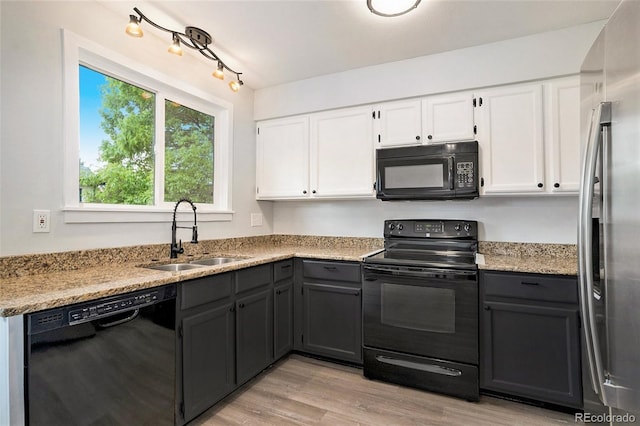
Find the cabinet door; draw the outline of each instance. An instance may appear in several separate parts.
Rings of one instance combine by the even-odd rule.
[[[374,115],[377,131],[377,147],[380,148],[396,146],[421,144],[422,131],[421,126],[421,104],[420,100],[409,100],[405,101],[390,102],[378,105],[375,109]]]
[[[548,191],[562,193],[577,193],[579,188],[581,148],[580,143],[580,82],[578,76],[551,81],[546,84],[546,123],[550,123],[546,128],[546,160]]]
[[[482,315],[480,356],[481,388],[492,390],[562,405],[581,408],[582,398],[580,356],[578,326],[578,309],[541,306],[515,303],[485,301]]]
[[[273,345],[272,288],[236,300],[236,340],[237,382],[239,386],[249,380],[269,365],[273,359]]]
[[[272,120],[258,123],[258,129],[256,155],[256,199],[297,198],[303,198],[308,196],[309,182],[309,129],[307,116],[276,120]]]
[[[422,123],[423,133],[426,139],[424,143],[475,140],[474,127],[474,121],[473,94],[470,92],[463,92],[434,96],[430,96],[422,100]]]
[[[483,194],[509,193],[513,194],[545,192],[543,131],[542,84],[533,84],[502,87],[477,93],[478,104],[483,103],[476,108],[478,131],[478,139],[481,159],[480,172],[484,184],[482,190]]]
[[[303,350],[308,352],[343,360],[362,363],[361,293],[359,288],[335,285],[303,283]]]
[[[278,359],[284,356],[292,350],[293,346],[293,283],[291,282],[278,286],[274,290],[274,359]]]
[[[311,133],[311,197],[339,197],[364,196],[373,197],[374,167],[373,127],[370,107],[361,107],[315,114],[310,117]]]
[[[182,320],[183,337],[182,342],[183,359],[182,366],[184,409],[184,421],[189,421],[213,405],[234,389],[234,361],[235,357],[234,336],[234,309],[232,304],[227,304],[217,308],[186,317]]]

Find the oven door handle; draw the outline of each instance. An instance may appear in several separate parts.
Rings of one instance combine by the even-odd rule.
[[[364,265],[363,269],[365,276],[365,280],[372,281],[376,279],[366,277],[367,273],[383,275],[397,275],[421,277],[431,278],[439,275],[446,274],[450,276],[469,278],[467,277],[477,275],[477,271],[470,271],[446,269],[430,268],[410,268],[377,266],[369,265]]]

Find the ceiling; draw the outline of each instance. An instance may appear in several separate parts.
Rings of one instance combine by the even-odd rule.
[[[180,30],[187,25],[199,27],[210,33],[216,41],[211,47],[229,65],[243,73],[242,78],[247,86],[256,89],[327,74],[477,45],[558,29],[608,18],[620,0],[423,0],[415,11],[399,17],[386,18],[371,14],[366,5],[366,0],[301,0],[279,1],[274,0],[140,1],[125,0],[116,2],[105,0],[100,2],[123,15],[123,28],[135,5],[150,19],[168,28]],[[149,29],[146,34],[154,32],[163,37],[168,35]]]

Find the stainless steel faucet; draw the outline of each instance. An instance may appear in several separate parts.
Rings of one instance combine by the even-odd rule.
[[[189,227],[185,227],[177,226],[176,219],[176,214],[178,206],[183,202],[186,202],[190,204],[193,210],[194,214],[194,222],[192,228],[192,238],[191,243],[194,244],[198,243],[197,236],[197,224],[196,207],[194,203],[188,199],[180,199],[175,205],[173,214],[172,229],[172,237],[170,251],[170,258],[173,259],[178,257],[178,254],[184,253],[184,249],[182,246],[182,241],[180,240],[178,245],[176,242],[176,234],[177,228],[189,229]]]

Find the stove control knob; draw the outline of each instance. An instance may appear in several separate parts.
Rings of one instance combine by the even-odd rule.
[[[461,230],[461,226],[458,222],[454,227],[455,232],[456,231],[460,231]]]
[[[471,225],[469,223],[465,223],[464,225],[464,229],[466,232],[470,232],[471,228]]]
[[[395,225],[394,223],[390,223],[388,226],[389,230],[392,231],[395,229]]]
[[[397,229],[400,231],[404,230],[403,229],[403,225],[400,223],[399,225],[398,223]]]

